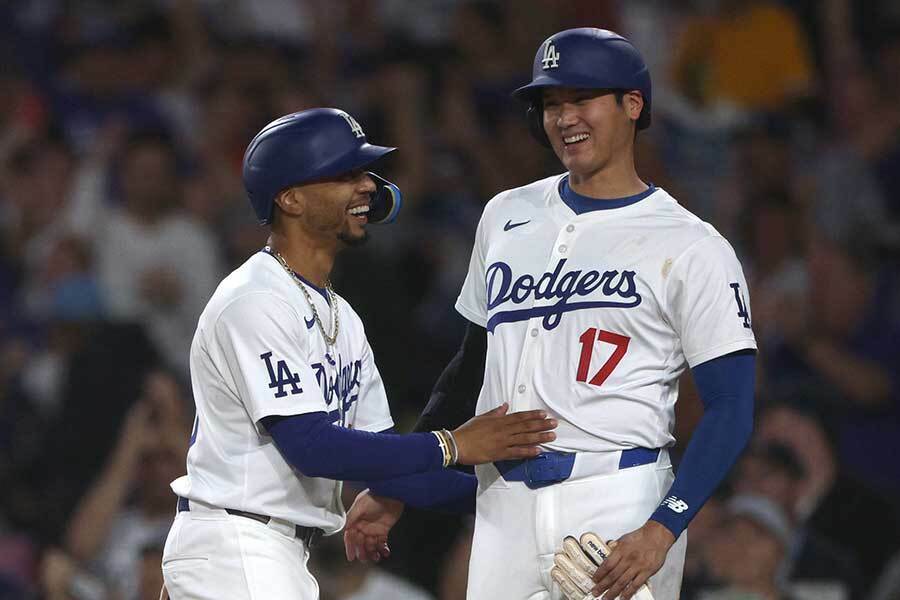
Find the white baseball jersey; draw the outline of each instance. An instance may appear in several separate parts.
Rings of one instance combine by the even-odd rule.
[[[637,447],[657,448],[671,445],[678,378],[684,369],[732,352],[756,347],[750,321],[747,286],[734,250],[715,229],[686,210],[662,189],[628,206],[577,214],[564,203],[558,192],[562,174],[499,194],[487,204],[478,227],[469,270],[455,308],[467,319],[488,329],[488,346],[484,381],[476,411],[480,413],[509,401],[511,411],[546,409],[560,420],[556,440],[546,447],[563,451],[606,451]]]
[[[292,469],[259,423],[265,416],[328,412],[336,425],[368,431],[382,431],[393,426],[383,383],[374,361],[360,318],[345,300],[337,296],[340,330],[335,346],[327,347],[302,290],[274,257],[260,251],[222,281],[200,317],[190,352],[190,369],[197,416],[187,457],[187,475],[172,482],[177,495],[218,507],[244,510],[335,533],[344,526],[344,512],[340,497],[340,483],[333,480],[307,477]],[[306,289],[327,329],[330,333],[330,309],[322,290],[307,284]]]

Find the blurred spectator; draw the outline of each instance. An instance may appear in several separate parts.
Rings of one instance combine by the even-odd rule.
[[[3,232],[3,253],[18,261],[24,268],[24,278],[36,275],[42,268],[60,237],[66,234],[63,216],[67,209],[77,159],[69,147],[55,134],[36,138],[10,149],[10,154],[3,157],[2,187],[0,193],[5,201],[0,222]]]
[[[802,478],[785,477],[787,470],[798,473],[796,465],[767,476],[759,467],[753,469],[757,475],[749,474],[749,481],[741,483],[740,478],[745,475],[739,471],[735,474],[735,486],[755,487],[786,502],[793,496],[793,509],[789,510],[796,522],[801,523],[810,539],[806,540],[810,553],[820,549],[827,552],[829,546],[840,548],[831,559],[846,577],[854,592],[866,587],[880,574],[888,557],[900,548],[900,520],[896,515],[895,499],[869,490],[855,477],[839,470],[829,437],[816,417],[787,405],[776,405],[766,409],[760,417],[755,437],[758,444],[781,446],[794,456],[802,467]],[[817,565],[804,566],[799,555],[795,554],[797,575],[820,573]],[[862,572],[862,584],[852,573],[857,570]],[[805,550],[802,544],[793,550],[802,554]]]
[[[50,250],[40,271],[34,274],[33,278],[24,285],[24,303],[30,315],[38,319],[90,320],[101,318],[104,313],[104,302],[93,271],[93,263],[90,246],[77,236],[59,236]]]
[[[380,600],[388,598],[400,600],[432,600],[432,596],[413,585],[371,563],[351,563],[346,560],[341,534],[322,539],[310,556],[310,570],[319,583],[321,600]]]
[[[180,183],[177,175],[175,152],[167,138],[150,134],[138,134],[131,137],[122,151],[119,183],[121,187],[122,206],[109,208],[110,213],[97,245],[99,276],[112,317],[125,320],[138,320],[146,324],[150,335],[172,368],[184,374],[187,368],[187,357],[195,322],[221,274],[220,260],[216,245],[208,230],[179,213]]]
[[[803,464],[790,447],[776,442],[753,444],[742,458],[735,471],[733,489],[738,494],[754,494],[772,501],[782,509],[790,521],[793,531],[782,571],[784,578],[794,591],[812,588],[837,600],[861,597],[863,582],[862,576],[851,554],[817,531],[809,529],[804,519],[796,512],[801,498],[802,486],[806,474]]]
[[[773,394],[782,398],[798,397],[817,404],[831,415],[838,434],[837,452],[840,460],[871,485],[888,490],[900,490],[900,473],[892,465],[890,448],[900,436],[900,390],[894,371],[900,360],[900,315],[896,309],[900,300],[896,274],[878,260],[871,233],[859,233],[842,245],[816,234],[809,247],[810,292],[801,314],[779,316],[783,339],[768,356],[767,371]]]
[[[708,591],[708,587],[714,583],[707,559],[707,555],[710,545],[722,529],[726,518],[726,504],[729,492],[725,487],[720,487],[719,491],[707,501],[697,514],[690,524],[689,533],[691,541],[687,546],[686,551],[681,593],[684,600],[696,600],[700,591]]]
[[[814,82],[808,41],[795,15],[778,2],[766,0],[713,0],[711,14],[700,14],[687,24],[678,43],[673,66],[675,83],[682,94],[696,104],[702,106],[725,102],[747,110],[768,110],[780,108],[810,93]]]
[[[739,495],[728,501],[721,526],[705,546],[705,557],[711,578],[715,582],[696,596],[700,600],[788,600],[795,598],[783,587],[782,574],[783,563],[791,541],[792,531],[788,518],[775,503],[763,497],[751,495]]]
[[[44,552],[39,578],[40,588],[45,600],[107,600],[110,596],[110,591],[103,581],[80,566],[66,553],[56,548],[51,548]]]
[[[144,394],[133,406],[120,433],[118,442],[104,470],[82,499],[69,524],[66,539],[66,546],[74,560],[92,567],[104,582],[127,600],[142,599],[141,586],[145,575],[141,560],[148,545],[158,549],[171,524],[175,498],[167,484],[184,472],[183,462],[190,433],[184,403],[174,379],[163,373],[154,373],[148,377]]]

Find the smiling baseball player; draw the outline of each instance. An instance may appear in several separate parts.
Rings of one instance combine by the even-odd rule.
[[[474,419],[456,430],[399,435],[389,433],[393,425],[384,388],[359,316],[330,286],[329,275],[338,250],[365,241],[367,222],[391,222],[401,206],[397,187],[363,168],[394,149],[368,144],[360,124],[344,111],[322,108],[288,115],[270,123],[251,141],[244,158],[244,182],[259,220],[272,227],[268,245],[228,276],[217,289],[200,317],[189,358],[196,413],[185,475],[171,484],[178,497],[178,511],[165,546],[162,566],[166,587],[172,599],[317,599],[318,585],[305,566],[316,538],[342,529],[341,480],[374,480],[506,458],[535,456],[538,443],[553,440],[553,423],[542,410],[505,415],[505,406]]]
[[[651,81],[641,55],[625,38],[604,29],[582,28],[559,32],[541,44],[534,61],[532,81],[514,93],[527,104],[530,129],[538,141],[554,151],[567,172],[498,194],[487,204],[477,230],[469,271],[455,307],[470,323],[462,349],[440,379],[418,428],[458,422],[473,411],[471,399],[477,394],[477,412],[508,402],[511,410],[543,409],[560,421],[556,438],[538,458],[479,465],[467,493],[478,498],[467,595],[468,599],[546,600],[583,594],[585,579],[573,588],[566,572],[553,566],[564,539],[615,540],[601,565],[588,573],[592,594],[612,598],[646,597],[644,585],[649,579],[655,600],[675,600],[679,595],[688,523],[723,478],[748,439],[752,428],[755,348],[745,278],[731,246],[713,227],[694,216],[662,189],[640,179],[634,167],[635,132],[650,126]],[[382,498],[387,495],[422,506],[440,504],[442,498],[425,498],[389,481],[372,484],[372,493],[361,495],[350,512],[344,540],[358,552],[373,552],[374,544],[400,514],[397,505]],[[667,449],[674,444],[674,412],[680,375],[691,367],[706,411],[674,476]],[[461,483],[453,485],[453,494],[462,499]]]

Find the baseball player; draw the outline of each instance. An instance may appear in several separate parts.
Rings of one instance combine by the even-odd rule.
[[[461,350],[439,380],[417,429],[452,423],[473,412],[472,397],[480,412],[508,402],[512,411],[543,409],[559,421],[557,436],[538,457],[477,466],[475,479],[459,473],[452,489],[457,508],[464,508],[463,498],[477,495],[475,528],[468,583],[468,599],[546,600],[550,598],[643,597],[648,578],[655,600],[675,600],[679,594],[688,523],[726,474],[749,437],[752,426],[755,348],[746,282],[732,247],[713,227],[691,214],[664,190],[640,179],[633,162],[636,132],[651,125],[651,81],[642,57],[627,39],[605,29],[583,28],[560,31],[540,45],[534,60],[532,81],[513,94],[526,102],[530,129],[539,142],[553,150],[567,172],[498,194],[488,203],[478,226],[469,271],[455,307],[470,322]],[[372,557],[403,506],[384,496],[426,507],[441,504],[446,498],[411,493],[407,482],[376,481],[352,506],[344,536],[349,555]],[[679,377],[690,366],[706,410],[674,476],[667,450],[675,441],[672,432]],[[600,567],[578,582],[555,555],[571,537],[593,547],[599,557],[603,540],[613,547]]]
[[[358,122],[342,110],[319,108],[284,116],[267,125],[251,142],[244,157],[243,179],[259,221],[272,226],[268,245],[223,280],[200,317],[189,357],[196,414],[187,457],[187,475],[171,483],[178,498],[176,517],[165,546],[162,565],[166,588],[173,599],[318,599],[318,585],[306,568],[310,548],[318,537],[341,530],[345,517],[340,497],[341,480],[375,480],[443,469],[455,463],[467,464],[536,456],[539,443],[552,441],[554,421],[545,419],[545,409],[506,415],[506,404],[455,429],[394,436],[386,394],[359,316],[329,285],[329,275],[338,250],[365,240],[367,222],[391,222],[396,216],[402,199],[398,187],[363,168],[395,148],[369,145]]]

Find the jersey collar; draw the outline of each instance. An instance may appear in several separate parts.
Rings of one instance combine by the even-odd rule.
[[[566,174],[560,181],[558,185],[559,194],[563,202],[574,212],[579,215],[588,212],[620,208],[634,204],[648,197],[659,189],[650,182],[648,189],[637,194],[621,198],[611,199],[597,199],[579,194],[569,187],[569,178]]]

